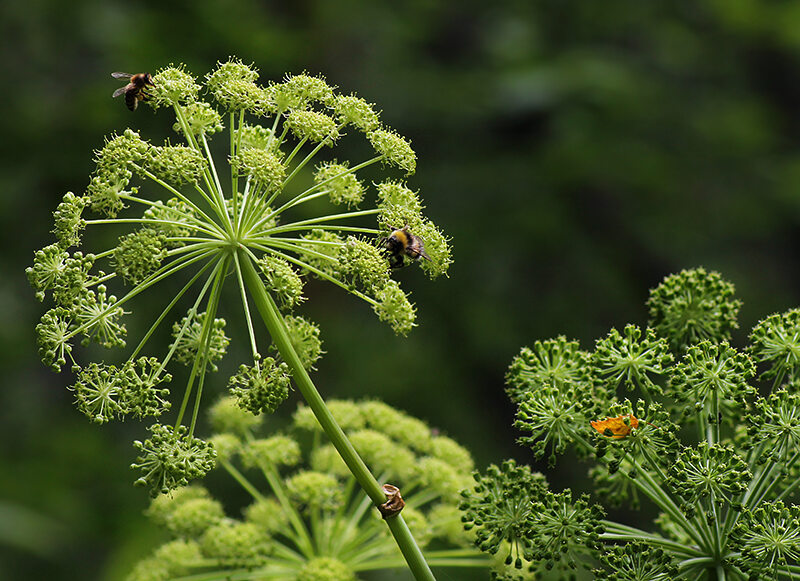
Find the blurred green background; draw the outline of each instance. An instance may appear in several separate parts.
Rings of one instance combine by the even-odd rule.
[[[109,95],[118,85],[108,73],[150,71],[181,61],[200,76],[231,54],[258,65],[263,81],[306,70],[378,104],[386,122],[411,139],[420,160],[409,186],[421,190],[429,216],[453,238],[455,261],[448,279],[431,283],[415,268],[398,273],[419,308],[419,326],[408,339],[396,338],[362,303],[327,285],[311,284],[304,314],[321,324],[327,353],[315,376],[326,397],[375,396],[421,417],[471,448],[480,466],[510,456],[530,462],[510,425],[514,414],[503,393],[503,374],[521,345],[559,334],[579,339],[586,348],[610,327],[646,320],[646,293],[668,273],[699,265],[718,270],[735,284],[743,300],[741,336],[761,317],[799,304],[800,274],[795,256],[800,227],[800,3],[748,0],[681,0],[669,2],[542,0],[471,2],[416,1],[378,4],[364,0],[275,2],[200,0],[185,2],[94,0],[9,0],[0,5],[1,150],[0,361],[0,579],[119,579],[132,561],[150,549],[153,530],[142,515],[147,495],[131,486],[132,439],[142,437],[144,427],[133,422],[97,428],[72,408],[68,373],[53,374],[37,361],[33,329],[42,312],[23,274],[35,250],[51,242],[52,211],[65,191],[83,192],[104,135],[131,126],[154,140],[167,134],[171,121],[145,107],[132,115]],[[561,487],[586,471],[574,463],[552,477]]]

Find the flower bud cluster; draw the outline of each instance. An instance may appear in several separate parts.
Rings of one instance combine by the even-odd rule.
[[[330,444],[308,436],[307,432],[321,429],[307,407],[299,407],[288,430],[259,436],[260,429],[266,422],[239,409],[232,398],[224,398],[214,406],[211,420],[216,430],[228,428],[232,431],[214,436],[215,444],[224,436],[226,452],[218,456],[219,464],[254,496],[254,501],[243,510],[243,518],[227,517],[221,505],[202,487],[186,486],[156,497],[147,512],[151,519],[180,541],[191,546],[196,561],[183,559],[190,551],[179,551],[171,561],[163,552],[176,541],[169,541],[143,561],[155,571],[178,571],[184,575],[199,573],[225,578],[246,568],[253,577],[277,570],[288,579],[355,581],[359,563],[367,559],[397,559],[397,549],[378,517],[367,511],[360,489]],[[417,542],[424,546],[436,544],[441,564],[446,564],[452,549],[454,564],[470,554],[471,535],[461,528],[457,506],[462,488],[468,487],[473,463],[469,453],[454,441],[431,430],[425,423],[378,401],[358,402],[333,400],[329,406],[366,460],[402,488],[407,505],[402,513]],[[144,580],[141,564],[135,568],[128,581]],[[343,469],[330,470],[334,458]]]
[[[640,499],[656,504],[658,532],[648,532],[602,519],[602,511],[582,499],[574,500],[569,492],[555,493],[542,489],[520,495],[531,501],[520,510],[507,493],[529,486],[531,478],[512,464],[488,469],[462,506],[466,527],[476,529],[480,548],[493,553],[506,545],[517,551],[509,560],[538,572],[557,568],[568,572],[607,543],[599,557],[602,567],[594,571],[598,579],[666,579],[707,575],[707,563],[716,562],[716,576],[774,579],[789,578],[800,557],[800,524],[795,505],[783,505],[797,488],[797,451],[800,440],[800,400],[798,395],[800,310],[794,309],[765,318],[751,331],[749,345],[739,350],[729,343],[740,303],[733,295],[733,286],[717,273],[698,268],[669,276],[651,293],[649,327],[629,325],[597,341],[592,352],[581,351],[578,342],[561,337],[525,347],[513,361],[506,377],[508,394],[517,406],[516,427],[527,433],[518,441],[531,447],[537,458],[551,450],[550,461],[571,446],[583,458],[593,454],[598,464],[591,472],[596,484],[595,492],[613,505],[637,509]],[[622,386],[640,396],[634,400],[618,398],[618,390]],[[756,364],[763,366],[760,379],[771,380],[772,385],[756,384]],[[496,574],[497,578],[514,578],[507,571]]]

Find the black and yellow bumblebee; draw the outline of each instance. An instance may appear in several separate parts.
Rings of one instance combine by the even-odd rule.
[[[407,225],[402,228],[396,228],[392,227],[392,233],[381,241],[388,252],[389,256],[389,261],[391,268],[398,268],[404,266],[404,255],[416,261],[422,258],[431,261],[430,257],[425,252],[423,240],[409,231]]]
[[[114,91],[111,97],[115,98],[124,94],[127,108],[132,111],[136,111],[139,101],[148,100],[149,96],[147,89],[148,86],[155,86],[151,74],[147,73],[131,74],[119,72],[112,72],[111,77],[118,79],[129,79],[128,84]]]

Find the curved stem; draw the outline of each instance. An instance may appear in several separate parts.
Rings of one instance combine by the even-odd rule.
[[[281,356],[291,369],[296,385],[322,427],[353,475],[376,506],[385,502],[385,496],[380,486],[333,417],[304,367],[292,344],[283,319],[272,298],[267,292],[249,256],[242,251],[240,255],[240,263],[243,277],[252,295],[256,306]],[[417,581],[436,581],[432,573],[401,514],[385,519],[408,565]]]

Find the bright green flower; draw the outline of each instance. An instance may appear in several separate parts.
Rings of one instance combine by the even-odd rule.
[[[702,268],[696,268],[666,277],[660,285],[652,290],[648,302],[650,317],[649,325],[655,329],[659,336],[667,338],[673,349],[681,350],[704,339],[713,341],[728,340],[733,329],[738,328],[737,317],[741,302],[734,298],[734,286],[725,280],[716,272],[709,272]]]

